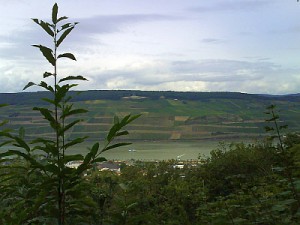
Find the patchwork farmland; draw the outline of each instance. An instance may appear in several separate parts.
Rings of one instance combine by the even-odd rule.
[[[280,112],[280,117],[283,124],[289,124],[289,131],[299,130],[298,118],[300,118],[300,106],[298,100],[285,98],[256,96],[236,94],[238,97],[229,96],[217,97],[212,93],[211,96],[206,93],[206,98],[190,99],[175,92],[175,96],[169,96],[163,92],[133,92],[128,91],[116,99],[104,98],[99,91],[98,100],[94,92],[83,92],[86,97],[74,98],[74,105],[90,111],[81,117],[85,120],[73,128],[70,136],[66,137],[70,139],[81,136],[88,136],[90,141],[103,139],[112,125],[114,116],[122,117],[128,114],[142,114],[142,116],[127,127],[130,134],[127,138],[134,140],[200,140],[209,139],[213,140],[232,139],[259,138],[265,135],[264,128],[268,115],[264,114],[266,107],[271,104],[276,104]],[[42,136],[52,136],[53,134],[48,125],[37,111],[31,109],[37,104],[43,104],[37,97],[41,93],[18,93],[20,101],[18,101],[16,96],[13,103],[6,107],[1,108],[0,118],[9,121],[6,127],[16,131],[22,126],[25,130],[25,138],[32,139],[38,134]],[[150,94],[156,93],[155,98]],[[22,101],[20,100],[28,98],[28,100]],[[6,100],[12,101],[10,97]],[[3,103],[6,98],[2,98]]]

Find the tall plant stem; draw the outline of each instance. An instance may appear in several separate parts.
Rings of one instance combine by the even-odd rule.
[[[57,94],[57,27],[55,23],[54,26],[54,61],[55,59],[54,68],[54,96],[55,106],[55,110],[56,136],[57,159],[58,167],[60,171],[60,172],[58,176],[58,184],[57,189],[58,193],[58,224],[60,225],[64,225],[65,223],[65,212],[64,207],[65,209],[64,198],[64,179],[61,173],[62,169],[60,166],[61,157],[60,150],[59,126],[58,109],[58,103],[56,102]]]
[[[291,186],[291,190],[294,198],[297,202],[298,210],[300,207],[300,202],[299,195],[294,182],[293,179],[293,175],[291,167],[290,168],[291,164],[286,151],[284,148],[283,143],[280,132],[280,127],[278,126],[277,119],[275,119],[274,122],[277,135],[279,142],[281,153],[283,157],[283,161],[285,165],[285,167],[284,171],[286,175]],[[271,110],[272,116],[274,118],[278,118],[275,114],[274,109]]]
[[[282,152],[284,155],[285,153],[283,145],[283,142],[281,136],[279,127],[277,121],[277,119],[275,119],[274,122],[276,130],[277,136],[279,141],[281,153]],[[275,118],[276,118],[276,116],[274,111],[272,108],[272,117]]]

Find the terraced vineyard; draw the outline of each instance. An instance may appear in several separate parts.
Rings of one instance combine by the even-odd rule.
[[[163,92],[158,92],[161,96],[155,99],[148,96],[138,95],[133,92],[127,96],[114,100],[104,99],[93,94],[85,99],[75,98],[75,104],[90,111],[84,115],[85,121],[74,128],[68,138],[73,138],[76,136],[89,136],[89,140],[96,140],[103,139],[107,131],[112,124],[114,115],[121,116],[128,114],[142,114],[142,116],[128,127],[131,134],[127,137],[133,140],[192,140],[211,139],[211,140],[256,138],[265,135],[264,128],[265,124],[265,119],[268,118],[264,113],[266,107],[271,104],[276,104],[280,112],[280,116],[283,123],[289,125],[289,131],[299,131],[300,105],[297,99],[288,100],[287,98],[270,97],[266,98],[259,96],[244,95],[244,97],[235,98],[231,96],[215,97],[211,94],[204,98],[194,99],[180,98],[180,94],[175,95],[177,98],[166,97]],[[6,119],[10,122],[6,126],[17,131],[20,127],[24,127],[26,131],[26,138],[31,139],[37,135],[48,136],[53,135],[48,126],[38,112],[32,110],[33,104],[38,102],[42,105],[42,102],[34,99],[38,99],[35,93],[19,93],[20,102],[1,109],[0,119]],[[17,101],[17,96],[13,101]],[[6,100],[2,98],[2,102]]]

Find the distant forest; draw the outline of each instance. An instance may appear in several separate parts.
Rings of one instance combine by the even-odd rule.
[[[237,92],[186,92],[164,91],[150,91],[128,90],[90,90],[86,91],[74,91],[70,93],[73,97],[73,101],[82,101],[103,99],[106,100],[119,100],[125,97],[138,96],[145,97],[149,99],[156,100],[162,98],[170,99],[187,100],[198,100],[203,101],[211,99],[225,99],[260,100],[277,100],[290,101],[295,102],[300,100],[300,94],[280,95],[249,94]],[[46,103],[41,101],[41,98],[45,98],[50,97],[50,93],[41,91],[42,92],[31,92],[9,93],[0,93],[0,104],[22,105],[23,104],[37,104]]]

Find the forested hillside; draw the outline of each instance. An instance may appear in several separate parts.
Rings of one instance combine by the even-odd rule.
[[[296,102],[300,100],[300,94],[280,95],[251,94],[242,93],[238,92],[186,92],[164,91],[150,91],[128,90],[90,90],[88,91],[70,91],[70,95],[74,97],[72,101],[76,101],[99,100],[99,99],[106,100],[120,100],[125,97],[139,96],[147,98],[152,100],[156,100],[162,98],[172,99],[187,100],[196,100],[201,101],[213,99],[228,99],[234,100],[238,99],[245,100],[256,100],[260,101],[264,100],[268,101],[285,101]],[[39,91],[37,92],[31,92],[9,93],[0,93],[0,104],[10,104],[14,105],[31,104],[41,104],[41,98],[49,97],[50,93],[43,91]]]

